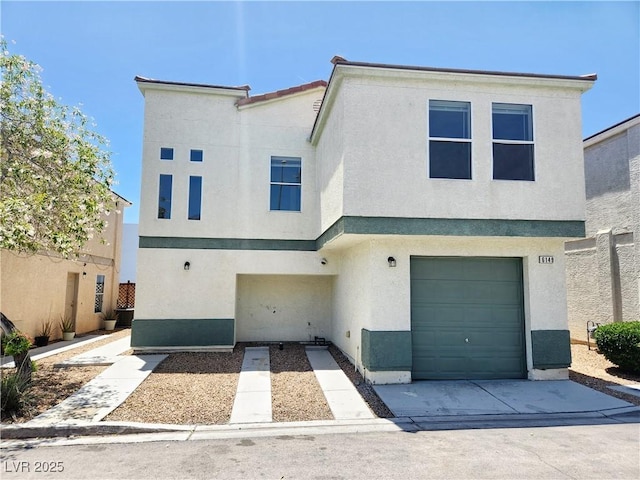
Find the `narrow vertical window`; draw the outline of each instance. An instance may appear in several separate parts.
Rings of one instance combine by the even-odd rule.
[[[534,181],[534,150],[532,116],[532,105],[493,103],[492,108],[493,140],[493,178],[500,180],[517,180]]]
[[[201,207],[202,185],[202,176],[189,176],[189,190],[188,213],[188,220],[201,220]]]
[[[271,177],[270,200],[270,210],[291,211],[301,211],[301,159],[293,157],[271,157]]]
[[[95,296],[94,309],[94,313],[98,313],[102,312],[105,284],[105,275],[97,275],[96,281]]]
[[[174,151],[173,148],[168,148],[162,147],[160,150],[160,159],[163,160],[173,160]]]
[[[429,178],[471,179],[471,108],[469,102],[429,100]]]
[[[194,149],[190,150],[190,161],[195,162],[202,162],[203,160],[203,150],[192,150]]]
[[[158,212],[158,218],[163,219],[171,219],[172,186],[172,175],[160,174],[159,187]]]

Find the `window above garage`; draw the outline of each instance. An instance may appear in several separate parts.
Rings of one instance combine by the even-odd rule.
[[[429,178],[471,179],[471,106],[469,102],[448,101],[440,100],[429,100]]]

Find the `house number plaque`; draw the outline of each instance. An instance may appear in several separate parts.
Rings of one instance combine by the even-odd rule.
[[[539,256],[539,263],[542,264],[553,264],[554,262],[554,256]]]

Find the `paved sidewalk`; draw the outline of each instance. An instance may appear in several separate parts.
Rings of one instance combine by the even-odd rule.
[[[362,397],[326,348],[306,347],[306,353],[315,375],[322,389],[333,415],[336,420],[365,419],[371,419],[376,418]]]
[[[68,341],[61,341],[55,342],[43,347],[34,348],[30,350],[30,355],[32,360],[37,360],[61,353],[102,340],[109,337],[104,335],[85,335],[80,337],[76,337],[72,340]],[[2,368],[14,368],[14,364],[13,357],[9,356],[1,356],[0,360]]]
[[[271,382],[270,377],[270,362],[269,347],[246,347],[230,420],[230,424],[243,423],[249,423],[272,422]]]
[[[110,365],[123,359],[122,354],[131,348],[130,344],[131,339],[130,335],[125,337],[84,353],[80,354],[62,362],[55,364],[56,367],[81,366],[97,366]]]

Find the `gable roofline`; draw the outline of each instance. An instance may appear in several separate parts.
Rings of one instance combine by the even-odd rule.
[[[618,134],[625,130],[635,125],[640,124],[640,113],[639,113],[630,117],[600,131],[584,139],[583,142],[584,147],[588,147],[594,144]]]
[[[578,76],[526,73],[497,71],[460,69],[420,66],[415,66],[349,61],[340,56],[335,56],[330,60],[334,66],[329,80],[324,98],[308,139],[313,144],[317,143],[318,135],[326,122],[327,110],[331,108],[335,99],[334,91],[338,89],[343,77],[337,73],[340,67],[352,67],[356,70],[393,70],[407,72],[417,72],[427,74],[431,73],[436,75],[443,74],[444,76],[455,75],[477,76],[477,81],[483,81],[483,77],[505,77],[517,79],[521,82],[537,80],[541,82],[555,80],[566,85],[571,85],[575,88],[581,84],[580,88],[583,92],[589,90],[597,79],[596,73]],[[572,82],[580,82],[579,84]]]
[[[237,101],[236,105],[240,107],[266,101],[279,99],[288,96],[304,92],[318,88],[326,88],[327,84],[326,80],[317,80],[315,81],[292,87],[254,96],[248,96]]]
[[[155,87],[179,90],[192,91],[199,91],[202,89],[222,91],[232,95],[237,95],[239,94],[246,97],[251,88],[249,85],[237,86],[227,86],[207,84],[183,82],[160,80],[153,79],[136,75],[133,80],[138,84],[138,88],[144,93],[144,87]]]

